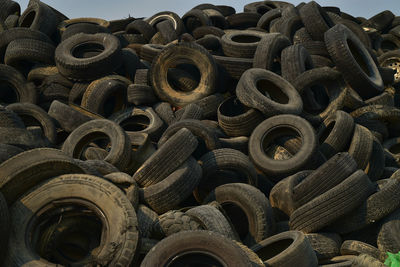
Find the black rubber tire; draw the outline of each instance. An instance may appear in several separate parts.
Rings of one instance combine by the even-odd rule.
[[[297,116],[291,115],[279,115],[270,118],[264,121],[260,124],[256,128],[251,135],[249,142],[249,154],[250,158],[255,165],[267,175],[279,177],[286,177],[299,171],[309,162],[316,149],[317,143],[317,139],[313,128],[307,121]],[[301,136],[302,145],[298,153],[291,158],[286,160],[282,160],[278,161],[271,158],[266,155],[264,150],[272,143],[273,139],[281,136],[287,135],[287,131],[291,134],[295,133]],[[265,142],[268,135],[270,136],[269,143]]]
[[[106,150],[102,148],[94,147],[89,146],[91,147],[86,148],[83,153],[83,158],[86,160],[103,160],[108,154],[107,150]]]
[[[30,29],[39,31],[45,34],[50,37],[57,29],[57,25],[62,21],[53,10],[49,6],[44,3],[40,1],[30,1],[28,6],[21,15],[19,19],[19,27],[30,28]]]
[[[290,215],[290,228],[293,229],[299,230],[306,233],[315,232],[330,224],[340,217],[353,210],[364,201],[373,190],[373,187],[367,175],[363,171],[358,170],[341,183],[297,209]]]
[[[386,252],[397,253],[400,251],[400,239],[398,234],[400,227],[400,209],[394,212],[389,216],[382,221],[382,225],[380,229],[378,234],[377,243],[379,250]]]
[[[257,25],[258,28],[264,29],[269,31],[270,30],[271,22],[275,19],[280,18],[282,15],[282,9],[280,8],[277,8],[270,10],[263,14],[261,18],[258,20]]]
[[[76,34],[81,33],[91,34],[102,33],[111,33],[111,31],[107,28],[106,27],[95,24],[83,22],[77,23],[67,27],[63,32],[61,36],[61,41],[63,41]]]
[[[347,149],[350,143],[350,139],[353,135],[354,127],[354,121],[352,117],[347,113],[343,111],[339,110],[324,120],[320,126],[317,131],[317,135],[320,143],[319,150],[323,153],[326,158],[330,158],[339,152],[344,151]]]
[[[110,181],[122,190],[134,208],[137,210],[139,205],[139,188],[132,176],[126,173],[122,172],[114,172],[104,175],[104,178]]]
[[[142,186],[146,187],[157,183],[165,178],[178,168],[181,164],[187,160],[197,147],[198,141],[188,129],[180,129],[166,141],[164,145],[161,147],[145,161],[137,172],[133,176],[136,181]]]
[[[84,93],[89,85],[89,83],[74,83],[73,87],[71,89],[69,94],[68,101],[76,104],[79,105],[81,104],[81,101]]]
[[[236,94],[239,100],[245,105],[259,110],[264,116],[269,117],[280,114],[300,114],[303,108],[303,104],[300,95],[291,84],[280,76],[270,71],[261,69],[249,69],[244,73],[240,79],[236,89]]]
[[[190,216],[181,211],[175,210],[171,210],[161,215],[160,215],[154,226],[156,233],[161,235],[163,237],[167,237],[172,235],[176,233],[180,233],[181,235],[184,231],[199,230],[203,230],[200,224]]]
[[[58,45],[55,52],[55,61],[60,73],[72,80],[80,81],[81,80],[92,80],[107,75],[118,68],[122,61],[122,56],[120,44],[118,38],[110,34],[103,33],[93,34],[82,34],[77,34],[67,39]],[[85,52],[90,55],[85,58],[84,57]],[[89,52],[95,53],[95,56],[94,56]],[[78,48],[82,49],[80,52]],[[81,56],[78,52],[82,54]]]
[[[281,68],[280,64],[281,56],[282,51],[287,47],[291,45],[290,40],[285,36],[281,34],[275,33],[277,34],[268,34],[262,38],[258,45],[254,55],[253,68],[260,68],[269,70],[278,74],[281,74]]]
[[[232,229],[230,224],[224,216],[222,212],[221,212],[216,208],[210,205],[201,205],[187,210],[185,213],[190,216],[194,219],[197,220],[200,225],[206,230],[221,234],[222,235],[235,241],[235,234]]]
[[[7,160],[0,165],[0,170],[2,174],[2,178],[0,182],[0,189],[7,201],[9,205],[15,201],[23,194],[39,183],[47,179],[60,175],[68,173],[84,173],[84,170],[75,163],[73,159],[63,153],[59,150],[47,148],[39,148],[23,152]],[[37,170],[45,170],[39,172]]]
[[[134,108],[132,107],[113,114],[109,119],[119,124],[124,130],[128,132],[147,133],[151,139],[155,142],[159,139],[161,134],[164,130],[165,126],[162,121],[151,107],[140,107]]]
[[[112,164],[120,170],[124,171],[129,163],[131,155],[131,146],[130,141],[124,130],[116,123],[112,121],[103,119],[98,119],[96,120],[92,120],[81,125],[72,132],[65,141],[62,147],[63,152],[71,157],[79,159],[82,155],[85,146],[97,138],[101,138],[108,137],[111,143],[111,147],[108,155],[104,160]]]
[[[78,174],[71,174],[59,176],[43,183],[34,188],[13,204],[10,210],[12,226],[9,247],[8,262],[22,264],[41,264],[46,264],[47,261],[37,259],[40,257],[32,249],[29,245],[32,241],[26,239],[33,229],[29,224],[35,213],[45,206],[50,205],[53,201],[57,201],[61,205],[71,205],[71,202],[77,204],[82,202],[71,200],[67,201],[64,199],[81,199],[91,203],[90,209],[94,209],[104,214],[104,222],[107,226],[108,233],[107,238],[101,242],[95,257],[95,264],[102,264],[118,266],[128,266],[134,257],[139,240],[137,228],[137,220],[135,212],[129,201],[120,189],[113,185],[109,182],[95,176]],[[117,245],[117,249],[112,248],[113,244]],[[110,250],[113,251],[110,255]]]
[[[56,100],[54,101],[53,101],[49,109],[48,113],[58,124],[62,129],[69,133],[76,129],[78,127],[82,124],[91,120],[91,118],[87,116],[67,105]]]
[[[316,170],[310,174],[302,181],[293,188],[293,200],[296,208],[298,208],[313,200],[315,198],[330,190],[336,186],[341,183],[357,170],[357,165],[353,158],[347,153],[338,153]]]
[[[4,144],[0,144],[0,164],[4,162],[14,156],[20,153],[24,152],[24,150],[18,147],[10,145]]]
[[[185,32],[185,26],[183,22],[179,16],[176,13],[168,11],[164,11],[155,14],[152,16],[144,20],[147,22],[152,26],[155,27],[156,24],[164,20],[168,20],[171,21],[177,34],[180,35]]]
[[[227,22],[230,29],[244,30],[251,27],[256,27],[258,22],[261,17],[261,15],[257,13],[249,12],[241,12],[243,13],[238,13],[230,15],[231,16],[226,17]]]
[[[222,130],[229,136],[234,137],[245,136],[249,136],[258,124],[262,122],[264,118],[262,114],[258,111],[254,109],[250,108],[246,108],[236,97],[230,97],[220,104],[217,115],[218,117],[218,123]]]
[[[0,127],[17,128],[24,129],[26,128],[21,118],[14,112],[0,105]]]
[[[16,2],[9,0],[4,0],[0,5],[0,11],[1,9],[0,16],[0,20],[4,21],[9,16],[13,14],[18,15],[19,17],[21,9],[19,4]]]
[[[127,87],[127,101],[137,106],[144,105],[148,105],[150,106],[158,102],[158,100],[153,91],[152,87],[144,84],[133,84]]]
[[[354,159],[357,163],[358,168],[364,170],[366,169],[370,158],[372,153],[373,143],[373,137],[371,133],[368,129],[363,126],[356,124],[354,129],[354,133],[348,151],[349,153]]]
[[[332,68],[334,67],[334,63],[329,59],[331,58],[315,55],[311,55],[311,58],[315,68],[328,67]]]
[[[344,255],[357,255],[366,254],[378,260],[382,258],[381,254],[383,253],[377,248],[366,243],[360,241],[354,240],[345,240],[342,244],[340,250],[341,254]]]
[[[24,122],[25,126],[35,126],[38,122],[40,127],[41,127],[45,137],[53,144],[57,144],[57,134],[55,125],[53,120],[44,110],[37,106],[33,104],[29,103],[15,103],[8,106],[7,105],[7,109],[14,111]]]
[[[374,138],[371,156],[366,169],[365,170],[366,173],[372,181],[376,181],[380,179],[383,173],[385,165],[385,159],[384,150],[381,144],[377,138]]]
[[[198,105],[194,103],[192,103],[175,112],[175,116],[180,120],[192,119],[197,120],[201,120],[203,117],[203,112],[202,108]],[[176,113],[180,111],[181,113],[182,114],[178,116],[178,113]]]
[[[210,34],[221,38],[225,33],[222,29],[212,26],[199,26],[201,27],[197,27],[192,33],[193,37],[196,39],[200,39],[205,36]]]
[[[231,31],[222,36],[221,41],[222,48],[225,55],[230,57],[247,58],[253,58],[256,50],[261,40],[266,34],[261,32],[253,31]]]
[[[215,62],[220,66],[229,77],[235,80],[239,80],[243,73],[247,70],[251,68],[252,68],[253,63],[253,59],[245,58],[239,58],[220,56],[214,55]]]
[[[154,44],[151,43],[143,45],[140,49],[140,58],[150,63],[152,63],[153,59],[162,51],[165,46],[160,44]]]
[[[283,78],[293,83],[297,77],[305,71],[313,69],[314,67],[311,57],[307,50],[300,44],[294,44],[296,45],[289,46],[284,49],[281,54],[281,70]]]
[[[182,43],[171,45],[164,49],[153,60],[149,75],[151,83],[156,93],[161,100],[167,101],[176,106],[183,106],[212,94],[216,90],[217,74],[217,67],[214,60],[207,50],[206,50],[201,46],[194,43]],[[175,90],[168,82],[167,76],[169,68],[176,66],[176,62],[181,60],[188,61],[197,67],[201,75],[201,78],[197,87],[192,92],[180,92]]]
[[[122,82],[117,80],[111,79],[104,79],[95,84],[90,84],[85,91],[82,97],[81,106],[93,112],[101,115],[105,117],[109,117],[113,114],[119,111],[124,110],[127,106],[127,86]]]
[[[300,266],[318,266],[318,260],[308,240],[304,234],[298,231],[288,231],[273,236],[267,239],[263,240],[250,248],[259,256],[266,266],[278,267],[279,266],[283,267]]]
[[[143,20],[139,19],[137,19],[127,25],[125,29],[126,33],[131,34],[135,34],[139,33],[142,34],[144,38],[149,42],[156,32],[154,28],[147,22]]]
[[[230,171],[239,175],[238,180],[241,182],[256,186],[257,186],[257,174],[254,166],[246,155],[241,152],[234,149],[226,148],[222,148],[211,151],[203,155],[199,160],[203,171],[203,175],[195,194],[196,198],[199,202],[202,202],[212,189],[222,184],[221,181],[216,181],[215,177],[219,171]],[[209,190],[204,191],[205,187]]]
[[[146,256],[141,265],[143,267],[163,266],[164,265],[171,261],[179,264],[182,253],[185,252],[188,258],[186,262],[190,265],[190,254],[197,254],[198,260],[202,262],[213,259],[213,262],[219,262],[216,264],[224,264],[227,266],[238,266],[249,267],[262,266],[261,260],[252,253],[250,253],[251,259],[249,255],[239,243],[236,243],[228,238],[216,233],[209,231],[187,231],[187,232],[176,234],[166,238],[157,244]]]
[[[354,259],[351,266],[355,266],[355,267],[359,266],[380,267],[384,267],[388,265],[386,265],[377,259],[366,254],[362,254],[358,256],[354,258]]]
[[[161,102],[153,106],[153,107],[154,110],[157,114],[168,126],[171,125],[177,121],[171,107],[170,103],[166,102]]]
[[[149,238],[153,237],[154,231],[154,226],[158,220],[158,215],[153,210],[142,204],[139,204],[139,205],[136,212],[137,214],[139,233],[140,231],[140,236],[144,238]]]
[[[0,250],[0,261],[4,262],[3,261],[8,249],[8,240],[10,228],[10,219],[8,206],[6,200],[1,192],[0,193]]]
[[[342,242],[341,238],[338,234],[334,233],[309,233],[311,234],[306,234],[306,237],[309,241],[317,257],[319,262],[335,257],[340,255],[340,245]]]
[[[35,104],[37,100],[37,93],[35,87],[32,83],[27,83],[23,75],[15,69],[13,67],[0,64],[0,82],[4,83],[7,85],[1,88],[3,89],[0,98],[2,103],[10,104],[17,102],[26,102]],[[10,92],[11,89],[14,92]]]
[[[169,175],[159,182],[140,189],[140,196],[143,202],[159,214],[161,214],[178,207],[180,203],[188,198],[201,179],[202,173],[200,165],[191,156],[190,158]]]
[[[338,24],[325,33],[325,42],[329,53],[338,70],[342,73],[344,78],[350,85],[356,91],[365,99],[370,98],[379,94],[383,91],[383,81],[376,65],[368,51],[358,38],[344,25]]]
[[[301,18],[304,24],[306,29],[310,34],[314,40],[319,41],[324,41],[324,33],[334,26],[334,23],[328,15],[324,9],[322,9],[320,5],[316,2],[310,2],[306,4],[299,10]]]
[[[222,207],[232,223],[242,242],[247,246],[251,246],[261,241],[274,233],[275,229],[275,222],[273,216],[272,209],[268,200],[262,192],[253,186],[241,183],[232,183],[219,186],[210,193],[204,201],[205,204],[216,200]]]
[[[217,93],[212,95],[211,95],[201,99],[195,102],[203,111],[203,118],[207,119],[214,118],[217,112],[219,105],[223,102],[224,98],[222,94]]]
[[[187,120],[182,120],[175,123],[168,127],[164,132],[158,142],[159,147],[163,146],[170,138],[172,136],[182,128],[186,128],[192,132],[192,134],[201,139],[205,142],[206,147],[209,151],[220,148],[220,143],[218,138],[215,132],[212,128],[198,120],[186,119]]]

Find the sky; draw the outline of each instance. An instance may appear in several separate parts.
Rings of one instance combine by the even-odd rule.
[[[160,11],[172,11],[181,16],[193,7],[202,3],[209,3],[221,5],[229,5],[234,7],[237,12],[242,12],[244,5],[253,1],[247,1],[211,0],[207,2],[198,0],[104,0],[41,0],[50,5],[63,13],[69,18],[88,17],[93,17],[102,18],[108,20],[120,19],[130,17],[148,17]],[[390,10],[396,15],[400,15],[400,0],[316,0],[321,6],[337,6],[343,11],[355,16],[360,16],[368,18],[384,10]],[[13,0],[20,4],[22,12],[25,9],[29,0]],[[297,0],[288,1],[296,5],[303,1]]]

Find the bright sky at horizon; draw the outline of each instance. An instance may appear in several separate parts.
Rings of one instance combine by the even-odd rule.
[[[188,0],[170,0],[166,1],[154,0],[143,1],[133,0],[117,0],[115,1],[103,0],[41,0],[55,8],[70,18],[85,17],[95,17],[109,20],[125,18],[129,16],[134,17],[148,17],[160,11],[172,11],[181,16],[193,7],[202,3],[209,3],[221,5],[229,5],[234,7],[237,12],[242,12],[244,5],[255,1],[242,1],[216,0],[212,1]],[[337,6],[343,11],[355,16],[362,16],[368,18],[384,10],[390,10],[396,15],[400,15],[400,0],[382,0],[378,2],[377,0],[316,0],[321,6]],[[25,9],[29,0],[13,0],[20,4],[22,12]],[[298,0],[291,0],[287,1],[295,5],[304,1]]]

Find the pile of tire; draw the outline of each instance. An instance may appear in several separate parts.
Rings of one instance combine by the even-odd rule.
[[[229,6],[200,4],[181,16],[169,11],[161,12],[147,18],[130,18],[111,21],[95,18],[70,18],[39,0],[31,0],[22,15],[18,3],[10,0],[0,0],[0,266],[299,266],[383,266],[388,252],[399,253],[400,246],[400,18],[389,11],[384,11],[370,18],[354,17],[335,7],[324,7],[315,2],[302,3],[296,6],[282,1],[249,2],[241,13]]]

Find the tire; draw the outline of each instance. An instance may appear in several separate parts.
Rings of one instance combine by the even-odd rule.
[[[61,41],[63,41],[76,34],[83,33],[87,34],[106,33],[111,33],[111,32],[108,28],[99,25],[86,22],[78,22],[75,24],[73,24],[67,27],[62,33],[61,37]]]
[[[108,154],[108,152],[104,149],[96,147],[89,147],[85,149],[83,153],[83,158],[86,160],[104,160],[104,159]]]
[[[16,113],[6,108],[4,108],[1,104],[0,106],[0,127],[17,128],[21,129],[25,129],[26,128],[23,121],[22,120]]]
[[[110,181],[122,190],[134,208],[137,210],[139,205],[139,188],[138,186],[131,175],[121,172],[114,172],[104,175],[104,178]]]
[[[84,170],[75,163],[74,160],[60,151],[55,149],[45,148],[39,148],[23,152],[7,160],[0,165],[0,170],[2,174],[2,178],[0,182],[0,189],[7,201],[9,205],[15,202],[23,194],[41,182],[56,176],[69,173],[84,173]],[[37,170],[45,170],[39,172]]]
[[[377,244],[380,251],[395,253],[399,253],[397,252],[400,251],[400,239],[398,234],[400,227],[400,214],[399,209],[383,220],[381,228],[380,228],[377,240]]]
[[[232,14],[226,18],[228,25],[230,29],[240,30],[244,30],[251,27],[256,27],[258,22],[261,17],[261,15],[257,13],[247,12],[243,12],[241,13]]]
[[[315,68],[328,67],[333,68],[334,66],[333,62],[329,59],[331,58],[315,55],[311,55],[311,58]]]
[[[195,194],[196,199],[200,202],[202,202],[212,189],[224,183],[224,182],[214,179],[218,172],[223,171],[229,171],[238,174],[238,181],[252,185],[257,187],[257,174],[254,166],[246,155],[236,150],[228,148],[219,149],[213,150],[203,155],[199,160],[203,171],[203,175]],[[204,191],[205,187],[209,190]]]
[[[76,129],[81,125],[91,120],[91,118],[83,114],[69,106],[56,100],[52,102],[52,103],[49,109],[48,113],[51,118],[55,120],[62,129],[69,133]]]
[[[214,130],[200,121],[189,119],[185,119],[187,120],[182,120],[173,124],[166,129],[161,137],[158,142],[159,147],[163,146],[170,138],[172,136],[182,128],[186,128],[191,131],[193,135],[203,140],[207,149],[211,151],[212,150],[222,147]]]
[[[182,115],[179,116],[179,120],[184,120],[188,119],[201,120],[203,116],[203,112],[201,108],[201,107],[194,103],[192,103],[177,111],[182,111]],[[175,115],[177,117],[178,117],[176,113]]]
[[[163,237],[167,237],[177,233],[183,234],[184,231],[202,230],[201,225],[191,217],[183,212],[175,210],[171,210],[159,216],[159,220],[155,224],[156,231],[160,231]]]
[[[152,87],[147,85],[141,84],[133,84],[127,87],[127,101],[137,106],[144,105],[148,105],[150,106],[158,102],[158,98],[155,95]]]
[[[356,257],[355,257],[352,263],[352,266],[356,266],[354,267],[361,266],[379,267],[383,267],[387,266],[378,260],[366,254],[362,254]]]
[[[192,34],[195,39],[197,40],[202,38],[205,36],[210,34],[221,38],[225,33],[222,29],[212,26],[200,26],[193,30]]]
[[[289,46],[284,49],[281,54],[281,70],[283,78],[292,83],[294,82],[297,77],[305,71],[313,69],[314,67],[311,57],[307,50],[300,43],[295,45]]]
[[[19,27],[30,28],[30,29],[39,31],[45,34],[50,37],[56,31],[58,23],[62,22],[58,17],[56,13],[46,4],[39,1],[30,1],[28,6],[21,15],[19,19]]]
[[[378,248],[372,246],[366,243],[360,241],[354,240],[345,240],[342,244],[340,250],[341,254],[344,255],[357,255],[366,254],[376,259],[381,259],[381,254],[382,254],[378,249]]]
[[[209,203],[213,201],[217,201],[221,205],[225,212],[225,213],[232,223],[242,242],[247,246],[251,246],[272,235],[275,230],[275,223],[273,219],[272,209],[268,200],[263,193],[256,188],[250,185],[241,183],[231,183],[216,187],[204,200],[204,203]]]
[[[134,84],[143,85],[149,85],[148,76],[149,69],[137,69],[133,80],[134,82]]]
[[[267,118],[275,115],[284,114],[300,114],[303,108],[303,104],[300,96],[294,87],[284,79],[271,71],[259,69],[250,69],[243,74],[236,89],[236,94],[239,100],[245,105],[259,110]]]
[[[281,74],[281,68],[280,64],[281,56],[282,51],[287,47],[291,45],[290,40],[285,36],[281,34],[275,33],[277,34],[268,34],[261,39],[259,43],[255,52],[254,57],[253,68],[259,68],[266,69],[278,74]]]
[[[306,29],[310,34],[315,41],[324,41],[324,33],[334,26],[334,23],[325,11],[321,7],[318,3],[314,2],[310,2],[305,5],[299,10],[301,18],[304,24]]]
[[[70,27],[77,24],[84,23],[88,23],[92,25],[95,25],[100,26],[105,28],[109,28],[110,26],[110,22],[102,19],[96,18],[74,18],[76,19],[71,19],[63,20],[58,26],[60,33],[62,34]]]
[[[220,56],[214,55],[215,62],[220,66],[229,77],[235,80],[239,80],[244,72],[249,69],[252,68],[253,63],[253,59],[245,58],[230,57]]]
[[[154,36],[156,32],[154,28],[147,22],[143,20],[139,19],[137,19],[127,25],[125,29],[126,33],[131,34],[142,34],[144,38],[148,41],[150,41],[153,36]]]
[[[25,151],[24,150],[18,147],[10,145],[4,144],[0,144],[0,164],[11,158],[16,155],[21,153]]]
[[[234,137],[245,136],[249,136],[259,123],[263,121],[264,117],[259,111],[252,108],[247,108],[235,97],[231,97],[222,102],[218,109],[218,123],[222,130],[229,136]]]
[[[14,262],[18,265],[31,262],[33,264],[38,262],[37,258],[39,257],[27,244],[32,242],[25,239],[34,230],[32,226],[29,226],[29,222],[34,216],[31,210],[36,212],[53,201],[57,201],[61,205],[71,205],[71,202],[78,206],[81,202],[74,200],[66,201],[65,198],[79,198],[91,203],[88,210],[100,211],[104,214],[109,234],[106,240],[102,240],[95,257],[95,264],[110,264],[116,266],[127,266],[133,259],[138,244],[139,238],[137,228],[137,220],[135,212],[132,206],[122,192],[115,186],[108,182],[96,177],[89,175],[72,174],[59,176],[51,180],[44,182],[33,189],[12,205],[11,210],[11,219],[13,227],[11,231],[11,237],[9,245],[9,252],[8,263]],[[111,249],[112,244],[117,245],[117,249]],[[44,265],[46,261],[40,260]],[[25,208],[29,205],[29,209]]]
[[[203,111],[203,118],[207,119],[214,118],[217,112],[219,105],[223,102],[224,98],[221,94],[217,93],[206,97],[199,100],[195,102]]]
[[[13,14],[20,16],[20,5],[16,2],[8,0],[6,1],[2,1],[0,8],[1,12],[0,13],[0,20],[4,21],[9,16]]]
[[[147,187],[158,183],[164,179],[177,169],[181,164],[187,160],[197,147],[198,142],[194,135],[187,129],[180,129],[161,147],[145,161],[139,169],[133,176],[137,183],[143,187]]]
[[[367,175],[363,171],[358,170],[341,183],[297,209],[290,215],[290,229],[298,230],[306,233],[315,232],[330,224],[340,217],[353,210],[366,199],[373,189],[373,187]]]
[[[131,146],[129,138],[121,127],[117,124],[109,120],[101,119],[97,119],[85,123],[81,125],[72,132],[65,141],[62,147],[62,151],[71,157],[79,159],[82,155],[82,153],[86,145],[98,138],[104,138],[105,136],[109,138],[111,145],[110,151],[104,160],[110,163],[123,172],[128,165],[131,155]]]
[[[188,92],[189,92],[196,89],[197,88],[199,79],[198,79],[188,71],[182,69],[176,68],[173,68],[169,69],[167,74],[168,76],[168,80],[172,85],[175,89],[176,88],[181,91]]]
[[[8,240],[10,228],[10,219],[8,206],[6,200],[1,192],[0,193],[0,259],[3,263],[3,261],[6,255],[8,248]]]
[[[153,106],[154,111],[155,111],[160,118],[164,121],[167,126],[174,124],[177,121],[175,117],[174,113],[171,106],[168,102],[161,102]]]
[[[354,130],[354,119],[347,113],[339,110],[324,120],[320,127],[318,128],[317,133],[320,143],[319,150],[323,153],[326,158],[330,158],[339,152],[344,151],[348,146]]]
[[[354,133],[348,150],[349,154],[353,157],[356,162],[359,169],[365,170],[368,164],[369,160],[371,156],[373,145],[373,137],[370,131],[366,128],[360,125],[356,124],[354,129]]]
[[[164,11],[155,14],[152,16],[144,20],[147,22],[153,27],[158,23],[164,20],[168,20],[171,21],[178,36],[185,32],[185,26],[183,22],[177,14],[173,12],[168,11]]]
[[[247,58],[253,58],[258,45],[261,40],[266,34],[264,33],[253,31],[232,31],[222,36],[221,41],[222,48],[225,55],[230,57]]]
[[[313,200],[315,198],[321,195],[330,190],[345,180],[357,170],[357,165],[351,156],[347,153],[338,153],[316,170],[310,174],[302,181],[296,185],[293,189],[293,200],[296,208],[298,208]]]
[[[69,79],[77,81],[92,80],[107,75],[118,68],[122,61],[122,57],[121,48],[118,40],[114,35],[102,33],[92,35],[81,33],[82,34],[77,34],[69,38],[58,45],[55,52],[55,61],[60,73]],[[102,48],[99,54],[98,47],[102,47]],[[84,58],[85,53],[88,55]]]
[[[140,236],[144,238],[149,238],[153,237],[154,230],[154,226],[158,220],[158,215],[152,210],[146,206],[142,204],[139,204],[139,205],[136,212],[137,214],[139,233],[140,231]]]
[[[13,67],[4,65],[0,65],[0,81],[5,83],[9,85],[2,87],[0,98],[0,102],[8,104],[19,102],[26,102],[35,104],[37,100],[37,93],[35,87],[32,83],[27,83],[23,75],[15,69]]]
[[[327,260],[334,257],[339,256],[340,252],[340,244],[342,243],[341,238],[338,234],[334,233],[312,233],[304,235],[306,236],[306,237],[309,241],[317,257],[319,262],[324,261],[322,260]]]
[[[219,234],[208,231],[188,231],[183,233],[173,235],[161,241],[148,253],[143,261],[141,266],[145,267],[156,266],[161,266],[170,262],[178,264],[194,264],[197,262],[207,262],[212,259],[213,264],[223,264],[227,266],[241,266],[245,267],[256,266],[262,266],[262,262],[258,259],[255,266],[254,260],[252,261],[247,254],[239,244]],[[187,258],[186,262],[180,255],[185,252]],[[199,257],[198,260],[194,259],[190,259],[192,255]]]
[[[45,137],[53,144],[57,144],[57,135],[56,128],[54,122],[50,116],[42,109],[35,105],[30,103],[15,103],[8,106],[7,105],[7,109],[14,111],[17,115],[23,119],[25,126],[35,126],[39,121],[39,126],[41,127]]]
[[[293,191],[294,187],[298,185],[302,181],[308,177],[312,172],[311,170],[304,170],[285,178],[274,185],[270,192],[269,197],[270,203],[273,208],[274,212],[286,214],[285,215],[288,219],[292,212],[297,208],[293,199]]]
[[[250,137],[249,144],[249,155],[251,160],[256,166],[258,168],[268,175],[276,177],[286,177],[297,172],[305,166],[310,160],[316,149],[317,143],[316,136],[312,127],[308,122],[298,116],[290,115],[279,115],[270,118],[264,121],[255,129]],[[301,136],[302,145],[298,153],[291,158],[286,160],[282,160],[278,161],[271,158],[266,155],[264,149],[271,145],[274,138],[285,136],[285,134],[288,135],[294,135],[293,134]],[[276,130],[280,128],[282,130],[278,133]]]
[[[308,240],[304,234],[298,231],[289,231],[278,234],[266,239],[251,247],[251,249],[259,256],[266,266],[280,266],[284,267],[295,266],[317,266],[318,262],[317,258]],[[271,249],[274,253],[270,253]]]
[[[372,181],[376,181],[380,179],[384,171],[385,163],[385,159],[384,152],[383,148],[378,139],[374,138],[371,156],[366,169],[365,168],[366,173]]]
[[[176,106],[184,106],[195,101],[214,93],[217,80],[217,67],[212,57],[202,46],[192,43],[184,43],[186,42],[175,45],[171,45],[161,51],[153,61],[149,76],[150,77],[150,81],[156,93],[161,100],[167,101]],[[188,61],[199,69],[201,75],[201,79],[198,86],[194,90],[189,93],[176,91],[168,82],[167,76],[168,69],[176,64],[175,61],[183,60]]]
[[[90,83],[74,83],[74,84],[69,93],[68,102],[71,102],[75,104],[80,105],[82,100],[82,98],[86,90]]]
[[[178,207],[180,203],[188,198],[201,179],[202,173],[201,168],[197,162],[191,157],[189,159],[163,180],[155,184],[146,187],[140,190],[141,200],[147,205],[159,214],[161,214]]]
[[[101,115],[105,117],[109,117],[113,114],[119,111],[124,110],[127,106],[127,86],[120,81],[111,79],[104,79],[95,84],[92,84],[88,86],[83,95],[81,102],[81,106],[93,112]]]
[[[342,73],[344,78],[357,93],[365,99],[370,98],[379,94],[383,91],[383,82],[377,67],[369,53],[361,42],[346,26],[338,24],[325,33],[325,42],[329,53],[338,70]]]
[[[230,224],[221,212],[216,208],[212,206],[208,205],[202,205],[189,209],[185,213],[190,216],[194,219],[197,220],[200,225],[206,230],[214,232],[222,235],[235,241],[235,235],[232,229]]]
[[[95,176],[103,177],[111,173],[119,172],[119,168],[118,170],[115,166],[108,162],[103,160],[87,160],[82,162],[83,166],[86,166],[87,169],[96,171],[99,174]]]
[[[162,51],[165,46],[160,44],[153,44],[149,43],[142,46],[140,50],[140,57],[144,60],[150,63],[152,63],[153,59]]]
[[[142,107],[132,108],[132,107],[113,114],[113,115],[108,118],[121,126],[124,130],[128,132],[147,133],[151,139],[155,142],[158,140],[165,127],[162,121],[151,107]]]

